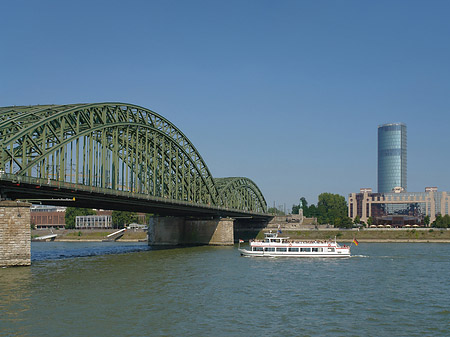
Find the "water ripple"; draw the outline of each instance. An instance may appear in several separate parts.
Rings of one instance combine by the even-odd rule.
[[[420,336],[425,335],[450,336],[450,306],[445,300],[450,292],[450,244],[361,244],[353,250],[359,255],[348,259],[286,259],[242,258],[234,247],[197,247],[166,250],[149,250],[145,244],[91,243],[45,243],[33,246],[33,264],[31,268],[16,268],[0,269],[0,335],[25,336],[112,336],[240,336],[244,335],[287,336]]]

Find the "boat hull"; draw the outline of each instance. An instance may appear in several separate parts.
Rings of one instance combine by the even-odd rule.
[[[241,256],[264,257],[279,257],[312,258],[346,258],[350,257],[350,253],[339,252],[331,254],[327,253],[323,253],[319,252],[315,253],[301,252],[297,253],[293,252],[275,252],[255,251],[251,251],[243,249],[238,248],[239,252],[240,252]]]

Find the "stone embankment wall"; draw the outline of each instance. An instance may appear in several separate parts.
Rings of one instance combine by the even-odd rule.
[[[0,266],[26,266],[31,264],[31,238],[30,215],[30,210],[31,204],[13,201],[0,201]]]

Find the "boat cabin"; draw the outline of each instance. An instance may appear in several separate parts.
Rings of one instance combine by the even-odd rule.
[[[277,233],[273,233],[269,232],[271,233],[265,233],[265,237],[263,241],[263,242],[268,243],[288,243],[288,241],[289,237],[279,238]]]

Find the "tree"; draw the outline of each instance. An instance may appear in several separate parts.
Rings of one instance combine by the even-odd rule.
[[[450,215],[446,214],[447,215],[444,215],[443,219],[443,223],[445,227],[446,228],[450,228]]]
[[[439,228],[446,228],[450,227],[450,216],[447,214],[443,216],[440,214],[439,213],[436,217],[436,218],[431,225],[434,227]]]
[[[370,217],[367,219],[367,225],[370,226],[372,225],[374,220],[372,219],[374,218]]]
[[[348,211],[347,203],[344,197],[338,194],[323,193],[319,195],[317,209],[318,216],[318,221],[320,224],[324,224],[339,225],[342,221],[342,219],[347,218],[347,209]]]
[[[311,217],[309,218],[313,217],[317,218],[319,213],[318,214],[318,210],[317,208],[313,203],[310,207],[309,205],[308,212],[308,216],[305,215],[305,217]]]
[[[66,207],[65,218],[65,228],[68,229],[74,229],[75,227],[76,220],[76,216],[78,216],[95,215],[96,213],[94,210],[86,208],[84,208]]]
[[[355,225],[360,224],[361,220],[359,216],[360,215],[356,215],[356,216],[353,222]]]
[[[268,207],[268,213],[270,214],[281,215],[285,215],[284,211],[277,209],[279,208],[274,207],[270,207],[269,209]]]
[[[351,218],[347,216],[343,218],[340,221],[340,226],[338,227],[343,228],[352,228],[353,222]]]
[[[425,226],[429,226],[430,222],[430,218],[427,214],[424,218],[424,222]]]
[[[135,222],[137,222],[137,214],[133,212],[121,211],[113,211],[112,214],[112,223],[114,228],[118,228],[119,229],[123,228],[128,224]]]
[[[438,228],[449,228],[450,226],[450,216],[447,214],[443,216],[440,214],[439,213],[436,217],[436,219],[433,223],[432,226]]]
[[[299,206],[301,205],[295,205],[295,203],[292,207],[292,214],[299,214],[299,211],[301,207]]]

